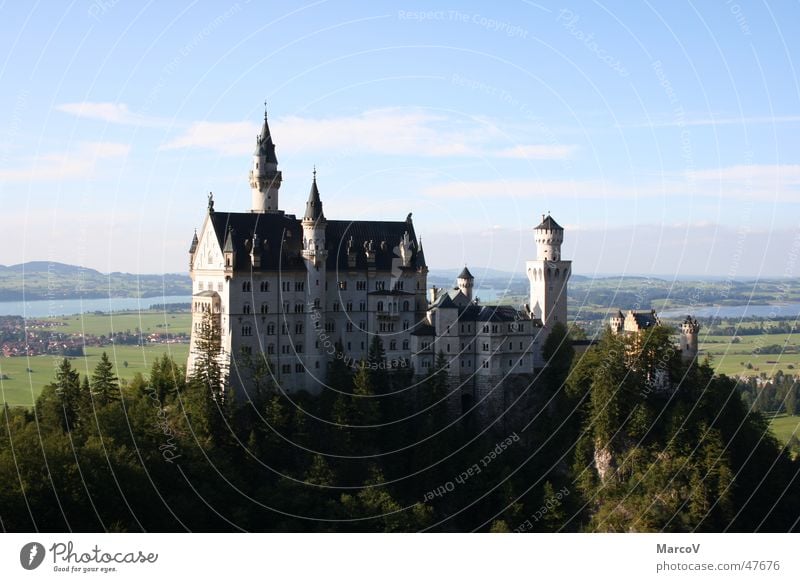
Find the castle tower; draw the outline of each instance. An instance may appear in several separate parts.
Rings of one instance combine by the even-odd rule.
[[[256,147],[253,155],[252,168],[249,174],[249,179],[252,195],[252,212],[277,212],[279,207],[279,191],[282,180],[282,173],[277,169],[278,163],[275,152],[275,146],[272,140],[267,120],[267,113],[265,107],[264,120],[260,135],[256,139]]]
[[[612,316],[609,320],[609,324],[611,329],[614,334],[619,334],[623,332],[624,328],[625,316],[619,309],[616,314]]]
[[[557,322],[567,325],[567,283],[571,273],[571,261],[561,261],[561,247],[564,230],[550,215],[543,216],[542,221],[534,230],[537,254],[536,260],[527,261],[526,270],[530,286],[530,309],[533,317],[541,319],[545,327],[549,329]]]
[[[311,319],[306,327],[305,342],[307,349],[305,364],[308,371],[307,380],[313,383],[314,377],[323,379],[325,375],[327,356],[322,338],[325,328],[326,296],[326,263],[328,253],[326,249],[326,221],[316,180],[316,170],[313,171],[313,179],[302,222],[303,236],[303,246],[302,255],[306,268],[307,310],[311,312]],[[329,338],[331,343],[336,338]]]
[[[681,325],[680,332],[680,348],[683,359],[688,360],[692,360],[696,358],[698,354],[698,337],[700,326],[697,320],[688,315]]]
[[[472,301],[473,295],[474,278],[466,266],[458,276],[457,281],[457,288],[466,296],[468,300]]]

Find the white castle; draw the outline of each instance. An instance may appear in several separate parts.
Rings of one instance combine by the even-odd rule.
[[[329,363],[336,357],[352,363],[365,359],[376,336],[384,347],[386,367],[411,367],[417,376],[429,373],[439,353],[444,355],[453,384],[459,387],[464,402],[484,397],[502,378],[534,373],[543,367],[542,344],[555,323],[567,324],[567,283],[571,274],[571,262],[561,258],[564,229],[548,214],[534,230],[537,256],[525,265],[530,286],[529,304],[518,307],[480,304],[473,296],[474,278],[465,266],[452,290],[427,289],[428,266],[410,214],[402,221],[327,220],[314,171],[302,219],[281,209],[279,194],[282,180],[266,113],[248,174],[253,199],[249,212],[218,212],[210,194],[206,220],[191,242],[189,267],[193,287],[191,344],[187,370],[193,371],[198,355],[198,338],[204,317],[211,316],[220,332],[221,350],[219,361],[236,393],[247,389],[249,371],[241,363],[265,356],[275,381],[286,391],[305,390],[316,394],[324,387]]]

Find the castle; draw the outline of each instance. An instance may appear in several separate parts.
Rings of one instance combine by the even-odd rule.
[[[450,378],[461,393],[462,404],[485,397],[504,378],[531,375],[544,366],[540,348],[555,323],[567,324],[567,288],[572,263],[561,258],[564,229],[548,214],[534,229],[537,258],[526,263],[530,302],[517,308],[503,305],[482,305],[473,295],[474,277],[465,266],[452,289],[427,288],[428,265],[410,213],[403,221],[328,220],[314,170],[302,219],[281,209],[280,194],[282,178],[266,113],[257,139],[249,177],[252,199],[249,212],[218,212],[210,195],[205,220],[191,242],[189,268],[193,286],[191,347],[186,371],[193,372],[198,359],[200,330],[209,316],[219,331],[221,366],[235,392],[245,391],[252,370],[243,364],[259,358],[270,363],[270,373],[283,390],[317,393],[325,386],[328,366],[335,357],[353,364],[367,359],[371,343],[378,337],[385,353],[385,366],[393,368],[411,368],[416,375],[427,375],[443,353]]]

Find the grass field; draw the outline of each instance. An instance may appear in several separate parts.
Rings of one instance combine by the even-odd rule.
[[[9,379],[0,381],[0,402],[4,401],[13,406],[32,406],[35,399],[43,387],[54,379],[55,370],[62,358],[48,355],[29,357],[0,358],[0,375],[6,375]],[[173,357],[178,364],[184,365],[188,356],[189,344],[154,344],[143,347],[131,346],[107,346],[103,348],[87,348],[85,357],[71,358],[72,364],[82,376],[88,371],[90,375],[99,360],[102,351],[106,351],[114,364],[116,374],[122,379],[130,379],[138,372],[148,374],[154,360],[167,353]],[[29,367],[33,372],[26,372]],[[124,362],[129,363],[126,368]]]
[[[86,314],[61,317],[41,318],[43,321],[64,323],[65,325],[49,329],[63,333],[74,334],[82,333],[95,336],[108,335],[112,332],[118,332],[133,331],[138,328],[145,333],[189,333],[191,322],[191,313],[169,313],[149,311],[141,312],[128,312],[112,314]],[[36,325],[31,327],[36,330]]]
[[[800,438],[800,416],[788,416],[785,414],[780,414],[770,419],[770,426],[772,431],[779,440],[786,444],[793,434]]]
[[[732,376],[757,376],[764,372],[769,377],[781,370],[785,373],[800,373],[800,337],[796,334],[764,334],[744,336],[739,336],[739,343],[731,343],[732,336],[705,336],[701,334],[700,352],[701,356],[708,354],[712,356],[712,365],[718,373],[722,373]],[[755,349],[771,345],[777,345],[784,346],[784,352],[777,354],[753,354]],[[748,364],[752,364],[752,368],[748,368]]]

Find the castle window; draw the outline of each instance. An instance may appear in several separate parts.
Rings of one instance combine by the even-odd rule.
[[[399,280],[395,282],[393,288],[395,290],[403,290],[404,284],[404,282],[400,280]]]
[[[267,352],[270,356],[271,355],[275,353],[275,348],[274,344],[269,344],[267,347]]]
[[[348,351],[351,350],[351,342],[347,342],[347,349]]]
[[[304,291],[304,282],[295,282],[295,291]]]
[[[409,340],[405,339],[407,340],[403,340],[402,345],[402,349],[404,350],[408,350],[409,348]]]
[[[250,336],[251,334],[251,327],[249,326],[243,326],[242,329],[242,336]]]
[[[489,331],[489,327],[488,325],[484,325],[483,327],[483,331],[484,333],[488,333]]]
[[[365,311],[366,307],[366,303],[365,301],[361,301],[359,307],[359,311]]]
[[[290,312],[289,311],[289,302],[287,301],[283,303],[283,311],[286,313]]]
[[[367,282],[365,281],[357,281],[356,283],[357,287],[356,286],[357,290],[362,291],[367,289]]]
[[[242,285],[242,291],[245,292],[250,292],[251,290],[251,282],[249,281],[244,281]]]
[[[290,352],[290,346],[288,345],[282,345],[281,348],[282,354],[289,354]]]
[[[483,343],[483,351],[489,351],[489,343]]]
[[[349,321],[348,321],[346,325],[346,331],[348,332],[352,332],[353,330],[353,323]]]
[[[408,320],[404,320],[403,325],[403,329],[404,331],[409,329],[410,323]]]
[[[347,312],[351,312],[353,308],[353,304],[352,301],[348,301],[346,304],[346,310]]]
[[[392,350],[396,350],[397,348],[396,340],[391,340],[389,343],[389,349]]]
[[[375,289],[378,291],[382,291],[385,290],[385,282],[383,281],[376,281],[375,285]]]
[[[246,314],[250,314],[251,312],[251,308],[249,303],[245,303],[243,306],[243,313]]]
[[[303,353],[303,344],[296,344],[296,353]]]
[[[409,311],[410,306],[409,301],[404,301],[403,304],[403,311]]]
[[[340,306],[339,302],[334,302],[333,309],[334,312],[339,312],[340,310]]]
[[[297,313],[303,313],[304,311],[304,304],[299,302],[295,304],[294,308],[294,312]]]
[[[263,314],[265,314],[269,313],[269,308],[267,303],[262,303],[260,308],[260,312]]]
[[[513,365],[512,361],[510,358],[508,362],[509,367],[512,367]]]
[[[383,301],[379,301],[377,304],[377,310],[380,312],[384,311],[384,305]]]
[[[492,333],[497,333],[498,327],[497,325],[492,325]]]
[[[326,322],[325,325],[325,330],[327,333],[331,333],[335,331],[335,323],[333,322]]]
[[[262,281],[260,284],[260,291],[263,292],[268,292],[269,290],[269,282],[267,281]]]
[[[288,335],[288,328],[286,324],[285,323],[281,325],[281,334],[284,335]]]
[[[483,368],[489,368],[489,360],[485,360],[482,365]]]
[[[267,325],[267,335],[275,335],[275,324],[271,323]]]
[[[283,281],[282,284],[282,291],[290,291],[291,287],[291,282],[287,281]]]
[[[346,290],[347,288],[347,281],[342,280],[344,281],[338,281],[338,286],[339,290]]]
[[[450,343],[446,344],[446,350],[449,354],[450,350],[450,344],[448,344]]]
[[[301,323],[296,323],[295,328],[295,333],[297,334],[301,334],[303,331],[303,324]]]
[[[298,374],[299,373],[303,372],[303,366],[301,363],[297,363],[296,365],[295,363],[295,370]]]

